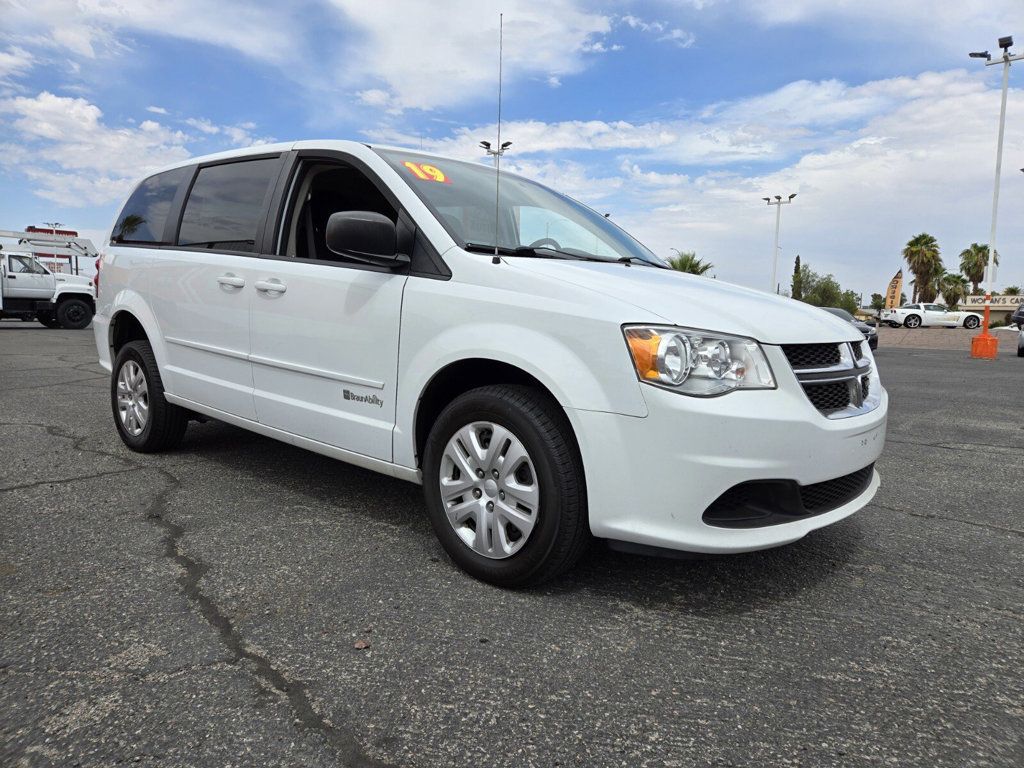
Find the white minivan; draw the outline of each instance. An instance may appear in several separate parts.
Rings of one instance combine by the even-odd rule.
[[[102,255],[95,332],[101,365],[110,372],[113,421],[127,447],[144,453],[174,447],[198,414],[424,486],[427,514],[445,550],[458,565],[480,579],[504,586],[534,585],[568,570],[593,536],[635,552],[738,553],[786,544],[848,516],[869,503],[880,483],[874,465],[884,446],[887,402],[871,352],[858,329],[824,312],[792,300],[674,271],[624,231],[588,207],[523,177],[502,173],[498,197],[494,167],[342,140],[264,146],[185,161],[143,179],[125,204]]]

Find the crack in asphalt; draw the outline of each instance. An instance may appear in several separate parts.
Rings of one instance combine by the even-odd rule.
[[[203,592],[199,583],[208,570],[208,565],[184,553],[180,543],[187,529],[164,516],[169,499],[181,486],[181,479],[163,467],[153,467],[100,448],[83,446],[89,436],[78,436],[57,426],[36,422],[0,422],[0,426],[29,426],[42,429],[52,436],[72,441],[76,450],[129,463],[130,468],[57,482],[81,481],[112,474],[121,474],[142,470],[152,471],[162,476],[166,482],[164,489],[151,499],[145,519],[163,533],[164,556],[177,564],[183,571],[177,580],[182,594],[197,606],[204,619],[218,634],[230,657],[228,664],[235,665],[242,661],[250,662],[249,672],[283,696],[289,703],[296,724],[305,729],[319,734],[340,757],[345,765],[354,768],[390,768],[388,764],[369,757],[351,733],[337,726],[315,708],[304,682],[292,679],[276,667],[269,658],[250,649],[231,621],[210,596]]]
[[[44,480],[28,483],[0,487],[0,493],[12,491],[29,489],[42,486],[55,486],[59,485],[90,480],[98,478],[129,473],[138,471],[142,467],[130,467],[125,469],[113,470],[65,478]]]

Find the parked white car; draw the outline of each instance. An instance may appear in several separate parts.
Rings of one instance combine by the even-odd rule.
[[[0,317],[20,317],[27,320],[36,319],[48,328],[84,329],[91,321],[95,310],[94,289],[88,277],[52,272],[36,258],[28,254],[5,253],[0,255]]]
[[[882,310],[880,317],[881,321],[886,323],[893,327],[903,326],[907,328],[930,327],[963,327],[969,329],[977,328],[981,324],[982,316],[978,313],[963,311],[950,311],[943,305],[927,303],[904,304],[900,308]]]
[[[113,421],[126,446],[147,453],[177,444],[191,416],[199,414],[424,486],[427,513],[444,548],[461,567],[481,579],[507,586],[533,585],[569,569],[593,535],[630,549],[736,553],[787,544],[858,511],[880,486],[874,466],[885,440],[887,400],[870,350],[857,328],[811,306],[673,270],[606,218],[571,199],[511,173],[502,175],[496,224],[495,170],[489,166],[347,141],[272,145],[191,160],[147,177],[127,200],[102,255],[95,333],[100,362],[110,372]]]

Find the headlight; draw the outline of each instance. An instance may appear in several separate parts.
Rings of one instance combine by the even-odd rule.
[[[776,386],[769,364],[757,342],[751,339],[701,330],[660,326],[626,326],[623,330],[638,376],[643,382],[692,396],[705,397],[720,395],[738,389],[772,389]]]

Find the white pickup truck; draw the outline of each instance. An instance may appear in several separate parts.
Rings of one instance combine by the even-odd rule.
[[[963,327],[969,329],[977,328],[981,324],[982,316],[977,313],[962,311],[950,311],[943,305],[927,303],[915,303],[904,305],[898,308],[882,310],[880,314],[880,321],[894,327],[902,326],[912,329],[924,326],[945,327]]]
[[[30,254],[3,253],[0,257],[0,318],[17,317],[27,320],[35,319],[48,328],[83,329],[89,325],[95,312],[95,295],[93,283],[86,277],[52,272]]]

